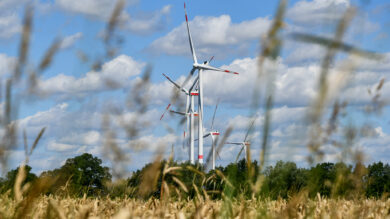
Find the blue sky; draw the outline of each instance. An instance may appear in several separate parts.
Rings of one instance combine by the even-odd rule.
[[[61,49],[56,55],[52,64],[38,79],[37,96],[26,92],[22,83],[16,88],[20,98],[17,116],[19,135],[16,147],[8,151],[10,155],[9,166],[14,169],[24,158],[22,130],[27,130],[28,140],[31,144],[41,128],[46,127],[45,135],[30,159],[30,164],[36,173],[61,166],[66,159],[87,152],[105,159],[105,164],[110,165],[110,153],[104,149],[105,133],[102,127],[103,115],[110,115],[113,129],[117,132],[115,141],[129,160],[124,169],[131,171],[141,167],[152,160],[157,149],[165,147],[165,155],[169,154],[171,144],[175,145],[175,158],[182,161],[187,158],[187,149],[182,147],[180,118],[168,115],[161,123],[159,117],[170,100],[173,88],[160,73],[165,73],[175,80],[183,81],[191,68],[192,61],[184,23],[183,1],[128,0],[114,35],[122,40],[114,57],[106,58],[102,36],[116,1],[106,0],[63,0],[41,1],[31,1],[34,9],[33,29],[28,60],[29,69],[36,67],[51,43],[58,38],[62,40]],[[350,6],[358,9],[344,37],[345,41],[360,48],[382,54],[383,60],[369,60],[344,54],[339,56],[331,70],[332,90],[322,124],[325,128],[331,112],[331,106],[335,100],[348,101],[346,115],[339,120],[340,127],[335,134],[335,138],[340,138],[347,127],[353,126],[360,130],[364,127],[370,130],[370,136],[361,136],[352,146],[353,151],[362,149],[367,163],[381,160],[388,163],[390,148],[389,107],[385,106],[379,114],[366,114],[363,109],[373,100],[366,89],[374,89],[382,78],[386,78],[390,68],[390,46],[389,41],[390,27],[389,4],[384,1],[317,0],[309,1],[302,0],[288,2],[284,31],[280,34],[284,44],[276,63],[266,62],[266,68],[274,67],[276,73],[275,86],[275,106],[272,114],[271,145],[268,155],[269,165],[278,160],[292,160],[303,166],[308,165],[306,158],[308,151],[305,140],[309,128],[305,122],[308,109],[316,95],[316,89],[321,63],[325,50],[319,46],[297,42],[288,37],[291,32],[301,32],[332,37],[338,20]],[[264,84],[254,84],[257,71],[257,58],[262,40],[271,25],[278,1],[207,1],[200,0],[186,2],[194,44],[200,61],[215,56],[213,66],[228,68],[241,73],[238,77],[214,72],[207,72],[205,79],[205,128],[209,127],[214,105],[220,99],[221,103],[217,113],[216,127],[223,133],[229,125],[233,126],[232,142],[242,140],[247,128],[252,92],[255,86],[264,86]],[[23,11],[29,0],[3,0],[0,4],[0,78],[7,78],[12,71],[18,52]],[[133,108],[126,106],[126,99],[148,65],[152,67],[151,83],[146,92],[149,98],[148,108],[145,114],[138,115]],[[260,109],[253,136],[252,153],[258,158],[263,114]],[[133,124],[137,121],[149,123],[136,138],[129,138],[123,130],[123,125]],[[233,161],[240,148],[225,146],[216,165],[223,165]],[[322,161],[339,161],[342,150],[324,142],[322,147],[326,155]],[[389,83],[385,80],[380,100],[387,103],[390,92]],[[90,66],[97,60],[102,61],[102,68],[95,71]],[[347,63],[355,67],[353,73],[342,69]],[[85,62],[81,61],[79,54],[83,54],[89,59]],[[114,81],[115,87],[107,86],[106,80]],[[210,142],[206,141],[205,154],[209,151]],[[117,108],[121,114],[115,114],[111,108]],[[179,99],[184,102],[184,96]]]

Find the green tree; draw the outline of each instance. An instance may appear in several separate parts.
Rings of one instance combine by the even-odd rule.
[[[6,177],[1,184],[3,185],[1,187],[0,185],[1,192],[5,192],[9,190],[13,190],[14,184],[19,171],[20,167],[10,171],[6,174]],[[31,173],[31,169],[32,169],[30,166],[26,165],[25,168],[25,172],[26,176],[23,182],[22,181],[22,186],[26,184],[27,183],[32,182],[37,179],[37,176],[33,173]]]
[[[56,169],[52,171],[45,172],[40,176],[49,176],[57,178],[56,183],[51,192],[57,191],[65,186],[66,186],[70,193],[77,196],[81,196],[84,194],[91,195],[95,195],[103,193],[105,188],[104,183],[106,181],[111,181],[112,176],[109,172],[108,167],[101,166],[102,160],[87,153],[81,155],[73,158],[67,159],[64,165],[60,169]]]
[[[282,198],[286,198],[290,195],[298,192],[306,186],[307,182],[307,170],[299,168],[297,168],[296,164],[292,162],[288,162],[278,161],[274,167],[271,166],[265,169],[265,175],[266,177],[262,189],[262,195],[274,199],[281,197]]]
[[[383,196],[384,195],[388,196],[390,192],[390,168],[389,164],[384,165],[382,162],[378,162],[368,166],[368,173],[366,179],[366,195],[369,197],[374,197],[379,198]]]
[[[336,177],[336,172],[335,165],[336,164],[332,163],[327,162],[329,163],[324,163],[318,164],[314,167],[312,167],[309,171],[309,175],[308,179],[310,196],[314,198],[318,192],[321,196],[331,197],[332,187],[332,183],[335,181]]]

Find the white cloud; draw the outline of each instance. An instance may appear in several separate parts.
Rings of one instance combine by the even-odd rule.
[[[21,22],[19,16],[16,14],[18,13],[6,13],[0,16],[0,38],[9,38],[13,36],[21,31]],[[0,9],[0,13],[2,13],[1,11]]]
[[[62,95],[68,98],[86,96],[84,95],[108,90],[115,90],[129,85],[130,77],[140,74],[145,65],[144,63],[135,61],[133,58],[125,55],[121,55],[102,65],[102,70],[99,72],[92,71],[88,72],[83,76],[78,78],[69,75],[59,74],[53,77],[46,79],[41,79],[38,83],[38,88],[42,94],[53,95]]]
[[[0,40],[1,38],[5,39],[13,37],[16,34],[20,33],[22,25],[21,26],[21,21],[18,14],[18,10],[22,8],[20,7],[24,5],[29,1],[27,0],[1,0],[0,3]]]
[[[171,7],[170,5],[166,5],[161,9],[157,11],[154,12],[144,13],[141,15],[135,16],[133,17],[126,13],[124,15],[125,21],[123,26],[121,27],[135,33],[143,35],[151,34],[151,33],[163,30],[165,28],[167,20],[167,17],[170,13]]]
[[[62,41],[60,47],[62,49],[66,49],[72,47],[74,43],[78,40],[83,37],[83,33],[79,32],[77,33],[76,33],[72,35],[65,37]]]
[[[239,72],[241,75],[232,75],[219,72],[205,71],[203,84],[204,90],[204,101],[205,105],[214,105],[219,99],[224,104],[243,109],[248,108],[251,104],[255,86],[259,86],[263,92],[264,84],[264,80],[259,82],[259,84],[255,84],[258,73],[258,58],[244,58],[234,60],[228,65],[220,66],[223,68]],[[367,91],[369,87],[373,92],[381,79],[385,77],[386,73],[390,73],[390,65],[388,68],[385,63],[381,65],[382,61],[377,62],[360,59],[352,59],[352,63],[356,66],[356,70],[350,73],[341,67],[345,61],[338,62],[330,69],[328,77],[329,85],[329,93],[328,97],[329,101],[337,97],[337,98],[348,101],[351,104],[365,104],[372,100],[372,98]],[[292,107],[297,106],[307,106],[317,97],[319,76],[321,71],[320,64],[315,62],[293,66],[288,65],[280,59],[275,63],[266,62],[265,67],[267,72],[271,71],[272,65],[276,65],[276,73],[274,101],[276,105]],[[151,85],[150,94],[153,103],[160,104],[167,104],[172,94],[173,86],[169,83],[165,81],[164,82]],[[381,92],[381,98],[387,98],[390,94],[390,82],[386,80]],[[185,75],[175,80],[179,83],[185,79]],[[185,100],[184,95],[180,94],[180,97]]]
[[[50,141],[47,145],[47,149],[51,151],[59,152],[63,152],[73,150],[74,150],[79,146],[70,144],[59,143],[55,141]]]
[[[190,23],[191,33],[198,58],[205,56],[209,57],[210,55],[225,56],[227,52],[230,54],[235,53],[243,48],[247,48],[248,44],[259,38],[262,34],[266,32],[271,23],[270,19],[260,17],[253,20],[245,21],[238,23],[232,23],[230,15],[222,15],[218,17],[206,17],[196,16]],[[185,21],[181,25],[175,28],[166,35],[154,41],[147,49],[150,53],[157,54],[180,55],[186,55],[190,56],[190,52],[188,38],[186,30]]]
[[[88,16],[90,16],[97,17],[102,19],[107,20],[115,7],[116,1],[110,0],[85,0],[81,1],[75,0],[56,0],[56,4],[63,9],[70,12],[84,14]]]
[[[166,26],[167,18],[170,13],[171,6],[166,4],[162,9],[152,12],[141,12],[133,16],[128,13],[125,7],[120,17],[120,25],[119,25],[122,29],[131,31],[133,33],[143,35],[151,34],[152,33],[163,30]],[[82,1],[76,0],[56,0],[56,4],[61,8],[66,11],[79,14],[85,15],[88,17],[98,19],[104,21],[108,21],[115,7],[117,1],[109,0],[86,0]],[[128,0],[126,2],[127,6],[133,5],[139,1],[137,0]]]
[[[12,73],[13,70],[15,66],[17,60],[15,59],[17,58],[7,56],[6,54],[1,54],[0,52],[0,76],[4,76],[8,74]]]
[[[302,62],[308,63],[311,62],[320,60],[324,57],[326,50],[324,47],[318,45],[310,44],[298,44],[296,48],[293,49],[291,53],[287,55],[286,61],[288,64],[293,65],[302,64]]]
[[[312,26],[320,24],[333,23],[341,18],[346,9],[350,6],[349,0],[316,0],[310,1],[302,0],[294,4],[293,7],[287,10],[287,18],[291,19],[294,22],[299,24]]]
[[[2,0],[0,3],[0,11],[5,11],[9,10],[14,9],[27,2],[29,1],[27,0]]]
[[[101,141],[102,136],[101,136],[100,132],[99,132],[95,130],[90,130],[92,131],[80,132],[76,132],[70,133],[59,140],[61,142],[72,144],[92,145],[96,145],[100,143]],[[97,118],[98,120],[102,118]]]

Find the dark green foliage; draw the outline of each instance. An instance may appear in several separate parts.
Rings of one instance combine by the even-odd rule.
[[[352,166],[348,166],[343,163],[335,163],[337,164],[329,163],[321,163],[310,169],[308,176],[309,176],[308,181],[309,196],[314,197],[318,192],[321,196],[330,197],[346,197],[353,196],[352,192],[353,192],[357,189],[355,184],[353,180],[355,176],[352,170]]]
[[[332,163],[321,163],[310,169],[309,174],[309,193],[311,197],[313,197],[318,193],[322,194],[321,195],[321,196],[330,197],[333,183],[335,181],[336,175],[335,165]]]
[[[314,198],[318,194],[324,197],[343,198],[352,198],[364,193],[370,197],[380,197],[390,191],[390,170],[389,165],[384,165],[381,163],[374,164],[369,166],[369,172],[361,176],[351,165],[347,165],[343,163],[321,163],[309,169],[303,168],[298,168],[295,163],[279,161],[276,165],[267,167],[264,171],[264,180],[259,195],[264,198],[269,198],[273,199],[282,198],[289,198],[301,192],[308,192],[309,197]],[[175,174],[187,187],[189,191],[185,196],[192,199],[196,194],[194,185],[199,189],[204,187],[211,199],[219,199],[223,197],[228,198],[251,198],[253,192],[251,186],[253,186],[259,174],[259,168],[256,161],[251,164],[252,172],[248,171],[248,166],[245,160],[242,160],[237,163],[232,163],[225,167],[217,167],[217,171],[210,171],[203,176],[188,169],[188,165],[200,171],[200,169],[187,163],[178,164],[173,162],[170,166],[180,166],[181,170],[177,171]],[[148,164],[142,170],[138,170],[128,181],[128,186],[132,187],[136,189],[140,184],[145,171],[152,164]],[[161,173],[157,185],[147,198],[151,196],[158,198],[160,193],[162,178]],[[166,176],[165,181],[170,185],[176,185],[170,176]],[[166,162],[163,160],[160,170],[162,174],[162,169]],[[224,179],[215,172],[218,171],[226,178]],[[225,180],[230,181],[227,184]],[[361,169],[362,164],[359,164]]]
[[[288,162],[278,161],[275,167],[269,166],[271,167],[266,168],[265,173],[266,178],[261,191],[262,191],[263,196],[267,196],[273,199],[275,199],[279,197],[284,198],[288,198],[289,194],[296,193],[302,190],[307,184],[308,170],[300,168],[297,168],[296,164],[292,162]]]
[[[374,163],[368,166],[368,173],[366,179],[365,177],[367,187],[366,188],[366,195],[369,197],[373,197],[380,198],[383,196],[389,196],[390,190],[390,168],[389,164],[384,165],[382,162],[377,162],[379,163]]]
[[[104,181],[111,181],[111,175],[109,171],[108,167],[101,167],[102,162],[99,158],[95,157],[87,153],[82,154],[82,155],[66,160],[65,164],[60,168],[52,171],[48,171],[41,174],[41,176],[50,176],[56,178],[56,182],[50,192],[61,192],[61,189],[71,195],[80,196],[84,194],[91,195],[97,195],[105,192]]]
[[[182,163],[162,161],[158,163],[145,165],[141,170],[137,170],[129,179],[111,183],[107,187],[105,182],[111,182],[111,176],[107,167],[102,167],[102,160],[87,153],[67,160],[61,168],[41,173],[41,177],[52,177],[54,183],[48,193],[73,196],[94,195],[109,195],[113,197],[124,197],[128,196],[147,199],[151,197],[162,198],[163,181],[169,188],[171,198],[178,198],[191,199],[199,195],[204,196],[205,192],[210,199],[228,199],[241,198],[248,199],[255,195],[259,197],[275,199],[282,198],[287,199],[301,192],[308,192],[309,197],[314,198],[319,194],[324,197],[337,198],[352,198],[364,195],[377,198],[388,197],[390,190],[390,166],[381,162],[371,164],[366,168],[361,162],[354,167],[341,163],[321,163],[308,169],[297,167],[295,163],[279,161],[273,166],[267,167],[262,173],[264,177],[258,194],[253,194],[255,183],[259,176],[259,167],[256,160],[248,165],[244,159],[236,163],[232,163],[224,167],[218,167],[214,170],[207,172],[199,166],[188,163]],[[19,168],[9,171],[5,178],[0,178],[0,192],[12,191]],[[146,194],[141,194],[140,192],[145,175],[150,174],[157,177],[154,186],[147,189]],[[37,177],[31,171],[31,166],[26,166],[27,175],[23,184],[34,181]],[[164,168],[179,167],[173,170],[163,174]],[[183,192],[183,184],[188,192]],[[181,186],[177,181],[181,181]]]
[[[169,185],[173,185],[179,187],[172,177],[173,176],[177,177],[188,189],[188,193],[184,196],[192,198],[196,195],[196,192],[192,185],[197,185],[197,186],[201,185],[202,180],[200,175],[190,170],[189,166],[196,170],[202,171],[198,166],[192,165],[189,162],[183,163],[170,162],[169,166],[180,167],[181,169],[172,173],[173,174],[168,174],[164,177],[164,181]],[[128,186],[135,188],[135,193],[137,193],[140,185],[146,172],[148,171],[153,164],[151,163],[145,165],[141,170],[137,170],[128,180]],[[161,161],[159,172],[159,177],[157,181],[157,184],[154,189],[150,191],[149,195],[144,198],[148,198],[152,196],[156,198],[159,198],[161,194],[161,190],[163,169],[167,162],[168,161],[163,160],[165,161]]]
[[[13,191],[13,189],[18,172],[20,167],[17,168],[8,172],[5,179],[0,179],[0,190],[1,192],[5,192],[9,190]],[[26,177],[24,181],[22,182],[22,186],[26,184],[27,183],[32,182],[37,179],[37,176],[33,173],[31,173],[31,169],[32,169],[30,166],[26,165],[25,168]]]

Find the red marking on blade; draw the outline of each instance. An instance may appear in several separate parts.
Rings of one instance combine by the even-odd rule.
[[[198,116],[198,113],[194,113],[194,116]]]
[[[203,159],[203,155],[198,155],[198,159]]]
[[[228,70],[224,70],[224,72],[231,72]]]
[[[239,75],[239,73],[237,72],[235,72],[233,73]]]
[[[219,137],[220,133],[212,133],[212,135],[218,135]]]
[[[190,94],[193,96],[198,96],[198,93],[196,92],[197,93],[193,92]]]
[[[184,8],[186,8],[186,3],[184,1]]]
[[[188,22],[188,18],[186,13],[186,16],[185,14],[186,22]]]

